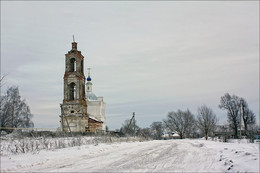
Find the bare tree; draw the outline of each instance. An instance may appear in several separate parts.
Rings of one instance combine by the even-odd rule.
[[[152,136],[151,129],[149,128],[143,128],[138,131],[138,133],[139,131],[138,136],[143,137],[146,139],[152,138]]]
[[[254,125],[256,123],[255,116],[255,115],[252,110],[250,110],[246,101],[244,98],[241,98],[240,100],[240,104],[242,112],[242,117],[244,126],[246,133],[249,129],[248,128],[249,125]]]
[[[152,135],[153,139],[160,140],[162,139],[163,131],[164,130],[163,127],[163,123],[161,122],[153,122],[150,127],[151,127],[152,133]]]
[[[235,138],[238,138],[238,133],[239,121],[240,123],[239,118],[240,100],[240,98],[238,96],[234,95],[231,96],[229,93],[227,93],[223,96],[221,96],[219,108],[227,110],[227,115],[229,126],[232,128],[233,132]]]
[[[26,127],[33,127],[33,123],[31,120],[33,116],[30,111],[29,107],[25,102],[25,100],[21,100],[21,95],[20,97],[18,87],[12,87],[7,90],[6,95],[0,97],[1,101],[0,123],[1,132],[2,130],[9,131],[13,131],[11,130],[6,130],[6,128]]]
[[[197,125],[200,130],[204,135],[206,140],[207,140],[210,133],[212,133],[216,126],[217,121],[218,121],[215,114],[214,115],[213,110],[205,105],[202,106],[198,108]]]
[[[122,124],[122,126],[120,130],[121,133],[128,136],[135,136],[137,132],[140,128],[136,123],[136,121],[133,117],[132,119],[129,119],[125,120],[124,124]]]
[[[164,121],[165,127],[171,131],[175,131],[179,134],[181,139],[182,139],[186,136],[187,136],[192,132],[193,128],[195,125],[195,121],[194,117],[189,110],[183,111],[179,110],[176,112],[169,112],[166,119]]]
[[[5,75],[1,76],[0,74],[0,88],[2,85],[2,83],[4,79],[7,75],[6,73]]]

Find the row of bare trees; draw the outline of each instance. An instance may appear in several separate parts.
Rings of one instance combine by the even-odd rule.
[[[197,118],[195,118],[193,114],[187,109],[186,111],[179,110],[175,112],[169,112],[166,119],[164,121],[163,119],[166,129],[167,129],[173,132],[177,132],[181,139],[185,137],[195,137],[198,132],[197,130],[200,130],[201,134],[203,134],[207,140],[210,133],[212,133],[215,128],[218,121],[215,114],[213,113],[212,109],[204,105],[200,107],[199,106],[198,111]]]
[[[198,107],[196,118],[189,109],[185,110],[181,110],[173,111],[168,113],[166,118],[162,121],[153,122],[150,126],[150,128],[141,128],[137,125],[135,119],[133,124],[129,124],[131,120],[126,120],[122,126],[120,130],[122,135],[130,135],[128,136],[139,135],[155,139],[162,139],[162,136],[165,131],[175,132],[179,135],[181,139],[187,137],[193,137],[204,136],[206,140],[207,138],[212,135],[216,128],[218,121],[217,117],[211,108],[205,105]],[[252,135],[252,130],[255,126],[256,121],[255,119],[255,115],[252,110],[250,110],[246,100],[235,95],[231,96],[228,92],[221,97],[220,101],[219,108],[227,111],[227,118],[229,126],[233,131],[234,138],[238,138],[238,132],[239,128],[243,125],[245,131],[247,136]],[[239,123],[243,123],[242,125]]]
[[[180,138],[187,137],[191,137],[193,132],[195,132],[197,127],[200,132],[207,139],[209,135],[215,130],[218,120],[216,116],[211,108],[204,105],[200,107],[199,106],[196,120],[189,110],[183,111],[179,110],[176,112],[169,112],[164,122],[167,128],[172,131],[176,131],[180,136]],[[224,94],[224,96],[221,96],[220,101],[219,108],[227,111],[227,119],[229,127],[232,129],[234,138],[239,138],[238,131],[239,129],[244,131],[246,136],[251,138],[255,132],[257,127],[255,126],[256,122],[255,114],[253,112],[249,107],[247,102],[244,98],[233,95],[232,96],[228,93]],[[242,128],[243,125],[243,130]]]
[[[181,139],[185,137],[195,137],[196,132],[198,134],[197,129],[200,129],[203,134],[204,134],[207,140],[209,133],[211,133],[215,127],[217,120],[216,116],[210,108],[204,105],[198,109],[198,114],[197,119],[195,119],[193,114],[188,110],[185,111],[179,110],[175,112],[169,112],[167,116],[163,121],[164,122],[159,121],[155,122],[152,123],[149,128],[141,128],[137,125],[136,120],[132,120],[133,123],[131,123],[131,120],[126,120],[122,126],[120,130],[121,135],[132,136],[141,136],[158,140],[162,139],[162,135],[164,134],[165,130],[178,133]]]

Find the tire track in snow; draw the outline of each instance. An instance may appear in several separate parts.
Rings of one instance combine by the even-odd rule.
[[[207,170],[209,160],[212,160],[213,156],[212,152],[210,153],[207,148],[202,148],[192,142],[184,140],[170,140],[168,141],[152,141],[115,144],[101,144],[97,146],[82,146],[79,151],[75,150],[75,154],[62,156],[62,152],[66,152],[68,150],[60,150],[56,152],[61,155],[54,158],[50,156],[49,160],[40,160],[33,165],[21,167],[16,171],[23,172],[33,172],[37,171],[46,172],[119,172],[165,172],[169,171],[171,172],[176,171],[181,172]],[[49,152],[50,155],[55,153]]]
[[[133,171],[137,171],[135,170],[142,171],[148,171],[150,172],[156,169],[158,165],[156,162],[159,160],[163,160],[162,158],[166,156],[166,154],[170,152],[176,145],[177,144],[171,145],[173,144],[167,145],[162,145],[159,141],[158,144],[155,146],[146,147],[142,149],[137,151],[133,151],[127,154],[126,157],[121,158],[119,161],[112,163],[114,164],[109,165],[110,170],[109,168],[107,171],[112,171],[116,169],[118,171],[126,171],[124,170]]]

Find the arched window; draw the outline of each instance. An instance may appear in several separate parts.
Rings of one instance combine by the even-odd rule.
[[[86,85],[82,84],[83,97],[84,99],[85,97],[85,86]]]
[[[83,74],[83,61],[81,61],[81,71]]]
[[[70,100],[75,100],[76,98],[76,84],[75,83],[71,83],[70,85],[70,89],[69,96]]]
[[[73,59],[70,59],[70,72],[75,72],[76,70],[76,62],[75,58],[71,58]]]

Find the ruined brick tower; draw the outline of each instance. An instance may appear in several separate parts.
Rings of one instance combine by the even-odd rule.
[[[77,50],[77,43],[73,40],[72,44],[72,48],[65,56],[65,63],[64,86],[64,91],[63,104],[61,104],[61,127],[62,131],[69,132],[85,132],[88,125],[88,121],[87,108],[85,94],[85,87],[84,64],[84,56],[80,53],[82,52]]]

